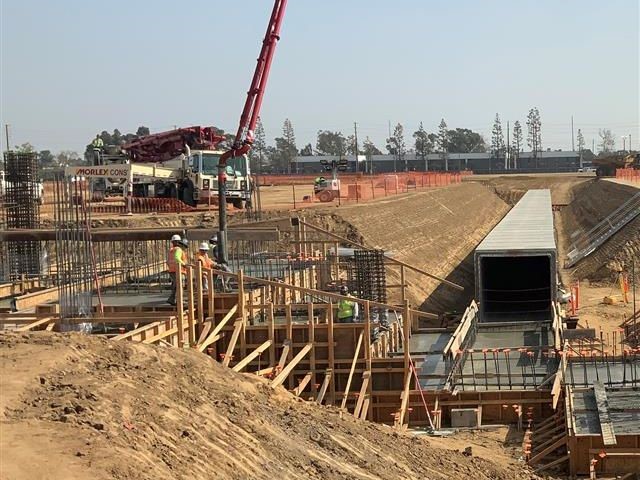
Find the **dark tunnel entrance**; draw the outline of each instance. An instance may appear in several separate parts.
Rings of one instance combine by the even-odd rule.
[[[553,290],[553,284],[551,272],[551,256],[547,255],[534,256],[480,256],[480,273],[479,298],[483,321],[493,322],[504,321],[540,321],[552,319],[551,305]]]

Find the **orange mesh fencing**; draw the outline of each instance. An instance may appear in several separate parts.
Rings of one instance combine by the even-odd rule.
[[[632,182],[640,182],[640,170],[629,168],[623,169],[616,169],[616,178]]]

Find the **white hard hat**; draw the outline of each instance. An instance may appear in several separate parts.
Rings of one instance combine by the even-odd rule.
[[[171,242],[177,242],[181,241],[181,239],[180,235],[176,234],[174,234],[171,238]]]
[[[209,250],[209,246],[206,242],[202,242],[199,247],[199,250],[204,251],[202,250],[207,251]]]

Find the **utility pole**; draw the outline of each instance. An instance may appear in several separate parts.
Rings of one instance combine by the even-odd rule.
[[[9,137],[9,124],[5,124],[5,134],[6,146],[6,150],[7,152],[11,150],[10,148]]]
[[[574,135],[574,129],[573,114],[571,117],[571,135],[572,147],[572,151],[575,152]]]
[[[592,139],[592,152],[595,156],[595,139]]]
[[[357,126],[357,122],[354,122],[354,137],[355,149],[354,147],[355,153],[355,158],[356,172],[359,172],[360,170],[358,159],[358,147]]]

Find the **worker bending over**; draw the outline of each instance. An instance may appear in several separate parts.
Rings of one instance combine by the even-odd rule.
[[[358,311],[359,307],[358,303],[352,300],[345,299],[341,299],[338,305],[338,323],[353,323],[358,316]],[[356,298],[349,294],[349,289],[345,286],[340,287],[340,294],[347,297]]]
[[[177,275],[177,271],[179,267],[184,276],[186,273],[187,257],[186,250],[187,242],[181,239],[180,235],[175,234],[171,238],[171,244],[167,258],[167,267],[170,275],[171,283],[171,293],[167,301],[170,305],[176,305]]]

